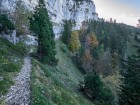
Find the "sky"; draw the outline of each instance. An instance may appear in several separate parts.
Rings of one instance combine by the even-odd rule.
[[[140,19],[140,0],[93,0],[95,4],[96,8],[96,12],[97,12],[100,18],[104,18],[105,20],[109,20],[111,18],[116,19],[118,23],[122,23],[122,22],[129,25],[136,26],[137,23],[138,25],[138,19]]]

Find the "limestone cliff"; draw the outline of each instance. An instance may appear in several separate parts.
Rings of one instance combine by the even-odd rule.
[[[72,29],[80,29],[81,23],[84,21],[90,20],[92,19],[97,20],[98,18],[98,16],[95,10],[95,6],[93,1],[91,0],[45,0],[46,6],[48,10],[49,14],[49,15],[53,23],[54,32],[56,36],[57,39],[61,34],[62,28],[63,30],[62,23],[63,25],[63,20],[72,20],[76,22],[76,24],[74,28]],[[0,7],[9,11],[10,13],[14,12],[15,2],[17,0],[0,0]],[[39,0],[23,0],[21,1],[25,2],[25,6],[30,10],[32,11],[33,9],[37,4],[37,1]]]

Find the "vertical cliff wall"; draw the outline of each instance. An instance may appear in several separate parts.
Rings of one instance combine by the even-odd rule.
[[[46,6],[48,10],[49,15],[53,23],[53,26],[56,37],[57,39],[61,34],[62,29],[63,31],[63,20],[72,20],[76,22],[76,24],[74,28],[75,30],[80,29],[81,25],[83,21],[92,20],[90,19],[98,20],[98,16],[95,10],[95,5],[93,1],[91,0],[45,0]],[[0,8],[8,11],[13,14],[15,5],[16,0],[0,0]],[[25,4],[25,5],[28,9],[32,11],[33,9],[37,4],[37,1],[39,0],[22,0]]]

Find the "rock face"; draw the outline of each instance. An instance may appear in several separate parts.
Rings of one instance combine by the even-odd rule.
[[[98,16],[95,10],[95,6],[93,1],[91,0],[45,0],[45,3],[48,10],[49,15],[53,23],[53,26],[56,37],[57,38],[59,37],[63,28],[63,20],[71,20],[76,22],[76,24],[74,28],[73,29],[75,30],[80,29],[81,25],[83,21],[92,20],[98,20]],[[15,0],[1,0],[0,2],[0,6],[5,9],[9,10],[11,13],[14,12]],[[31,11],[37,5],[37,1],[39,0],[23,0],[21,1],[25,2],[26,7],[30,9]]]
[[[57,33],[59,37],[59,33],[61,30],[61,28],[60,29],[60,30],[56,30],[59,29],[58,27],[62,27],[59,25],[62,25],[58,23],[62,23],[62,20],[72,20],[76,22],[76,27],[75,25],[74,29],[80,29],[81,24],[82,22],[90,19],[94,19],[97,20],[98,18],[98,17],[95,11],[95,6],[93,2],[91,1],[87,1],[77,2],[73,0],[48,0],[47,7],[49,11],[49,14],[51,18],[54,23],[57,23],[54,28],[56,34]]]
[[[2,33],[0,37],[6,39],[12,43],[15,44],[18,42],[19,38],[16,37],[16,30],[13,30],[12,32],[8,34]]]

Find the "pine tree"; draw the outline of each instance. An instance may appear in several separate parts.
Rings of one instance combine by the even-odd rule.
[[[32,30],[35,34],[36,35],[38,36],[38,52],[37,50],[39,57],[40,57],[42,62],[50,64],[52,64],[56,62],[55,56],[56,52],[55,49],[55,45],[54,36],[55,36],[53,31],[52,24],[50,21],[47,10],[44,3],[44,0],[39,0],[39,4],[38,5],[35,9],[35,12],[33,16],[30,20],[30,30]]]
[[[126,70],[124,76],[124,84],[126,85],[122,86],[122,92],[120,96],[120,105],[140,105],[140,46],[135,46],[137,50],[137,54],[130,57],[129,57],[128,61],[124,61],[124,66],[125,64]],[[139,42],[137,43],[140,43],[140,39]]]
[[[84,80],[84,84],[83,86],[85,87],[81,87],[86,96],[91,99],[96,105],[114,105],[113,99],[115,98],[113,97],[111,92],[109,88],[105,86],[100,77],[98,73],[97,75],[96,71],[95,73],[91,73],[85,76]]]
[[[64,24],[63,28],[64,26],[64,31],[62,33],[62,42],[67,45],[69,45],[70,41],[71,33],[72,27],[72,23],[69,19],[68,21],[66,20],[65,19]]]

